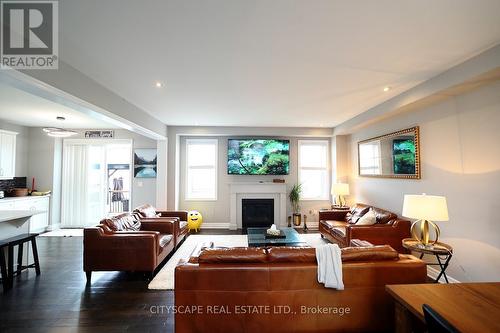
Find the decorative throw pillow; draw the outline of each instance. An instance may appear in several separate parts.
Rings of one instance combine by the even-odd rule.
[[[366,214],[359,218],[359,219],[356,223],[356,225],[372,225],[376,224],[376,215],[372,208]]]

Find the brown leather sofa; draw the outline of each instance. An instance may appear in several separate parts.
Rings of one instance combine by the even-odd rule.
[[[376,245],[389,245],[401,253],[407,253],[407,250],[402,247],[402,239],[411,237],[410,232],[411,221],[398,218],[396,214],[379,208],[359,203],[357,203],[350,211],[332,210],[319,212],[319,230],[322,236],[332,242],[337,244],[341,247],[346,247],[350,245],[352,239],[357,239],[364,240]],[[357,220],[368,212],[371,207],[376,215],[376,224],[372,225],[356,225]]]
[[[269,248],[246,248],[206,249],[188,261],[180,261],[175,272],[175,332],[261,332],[383,332],[393,330],[394,318],[394,304],[385,290],[385,285],[426,283],[426,267],[424,262],[410,255],[399,254],[389,247],[357,248],[347,248],[342,250],[344,290],[326,288],[317,281],[317,267],[314,248],[273,247]]]
[[[148,272],[152,276],[159,265],[175,249],[174,234],[174,223],[170,221],[141,221],[129,213],[124,213],[112,218],[103,219],[97,227],[84,228],[84,239],[83,266],[87,276],[87,282],[90,283],[92,271],[133,271]]]
[[[189,235],[188,222],[187,224],[188,216],[188,212],[184,210],[176,211],[160,211],[156,210],[156,208],[149,204],[145,204],[134,209],[134,212],[139,219],[143,222],[166,221],[174,220],[174,239],[176,247]]]

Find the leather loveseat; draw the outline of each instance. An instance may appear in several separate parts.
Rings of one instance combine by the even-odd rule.
[[[148,272],[152,277],[156,269],[162,262],[175,248],[174,235],[174,223],[170,221],[139,221],[133,214],[125,213],[111,218],[103,219],[97,227],[84,228],[84,240],[83,263],[87,278],[87,282],[90,282],[92,271],[133,271]]]
[[[426,267],[424,262],[410,255],[399,254],[388,246],[375,248],[342,248],[342,266],[344,290],[329,289],[318,283],[315,249],[295,247],[205,249],[187,261],[180,261],[175,271],[175,333],[197,332],[270,332],[373,332],[392,331],[394,322],[394,304],[385,290],[385,285],[424,283],[426,279]]]
[[[144,204],[134,209],[134,213],[141,222],[168,221],[174,221],[174,239],[176,247],[189,235],[188,222],[187,224],[188,216],[188,212],[184,210],[176,211],[160,211],[156,210],[156,208],[149,204]]]
[[[359,203],[352,207],[350,211],[335,210],[319,211],[319,230],[322,236],[332,242],[337,244],[341,247],[345,247],[350,246],[351,240],[356,239],[367,241],[375,245],[389,245],[401,253],[408,253],[402,246],[402,239],[410,237],[410,229],[411,225],[410,221],[398,218],[396,214],[376,207]],[[372,225],[355,225],[359,218],[365,215],[372,208],[376,216],[376,224]]]

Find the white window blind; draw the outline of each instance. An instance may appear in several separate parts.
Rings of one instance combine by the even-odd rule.
[[[217,157],[218,141],[215,139],[186,139],[186,192],[185,196],[186,200],[217,200]]]
[[[301,199],[308,200],[329,200],[329,186],[328,163],[328,140],[298,140],[299,158],[299,181],[302,185],[302,194]]]

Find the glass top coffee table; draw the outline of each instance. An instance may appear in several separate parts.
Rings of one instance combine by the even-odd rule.
[[[291,228],[280,228],[284,233],[286,237],[284,238],[266,238],[266,232],[267,228],[248,228],[247,231],[248,239],[248,243],[249,247],[255,247],[278,246],[295,246],[300,247],[307,246],[307,244],[301,240],[299,235],[295,229]]]

